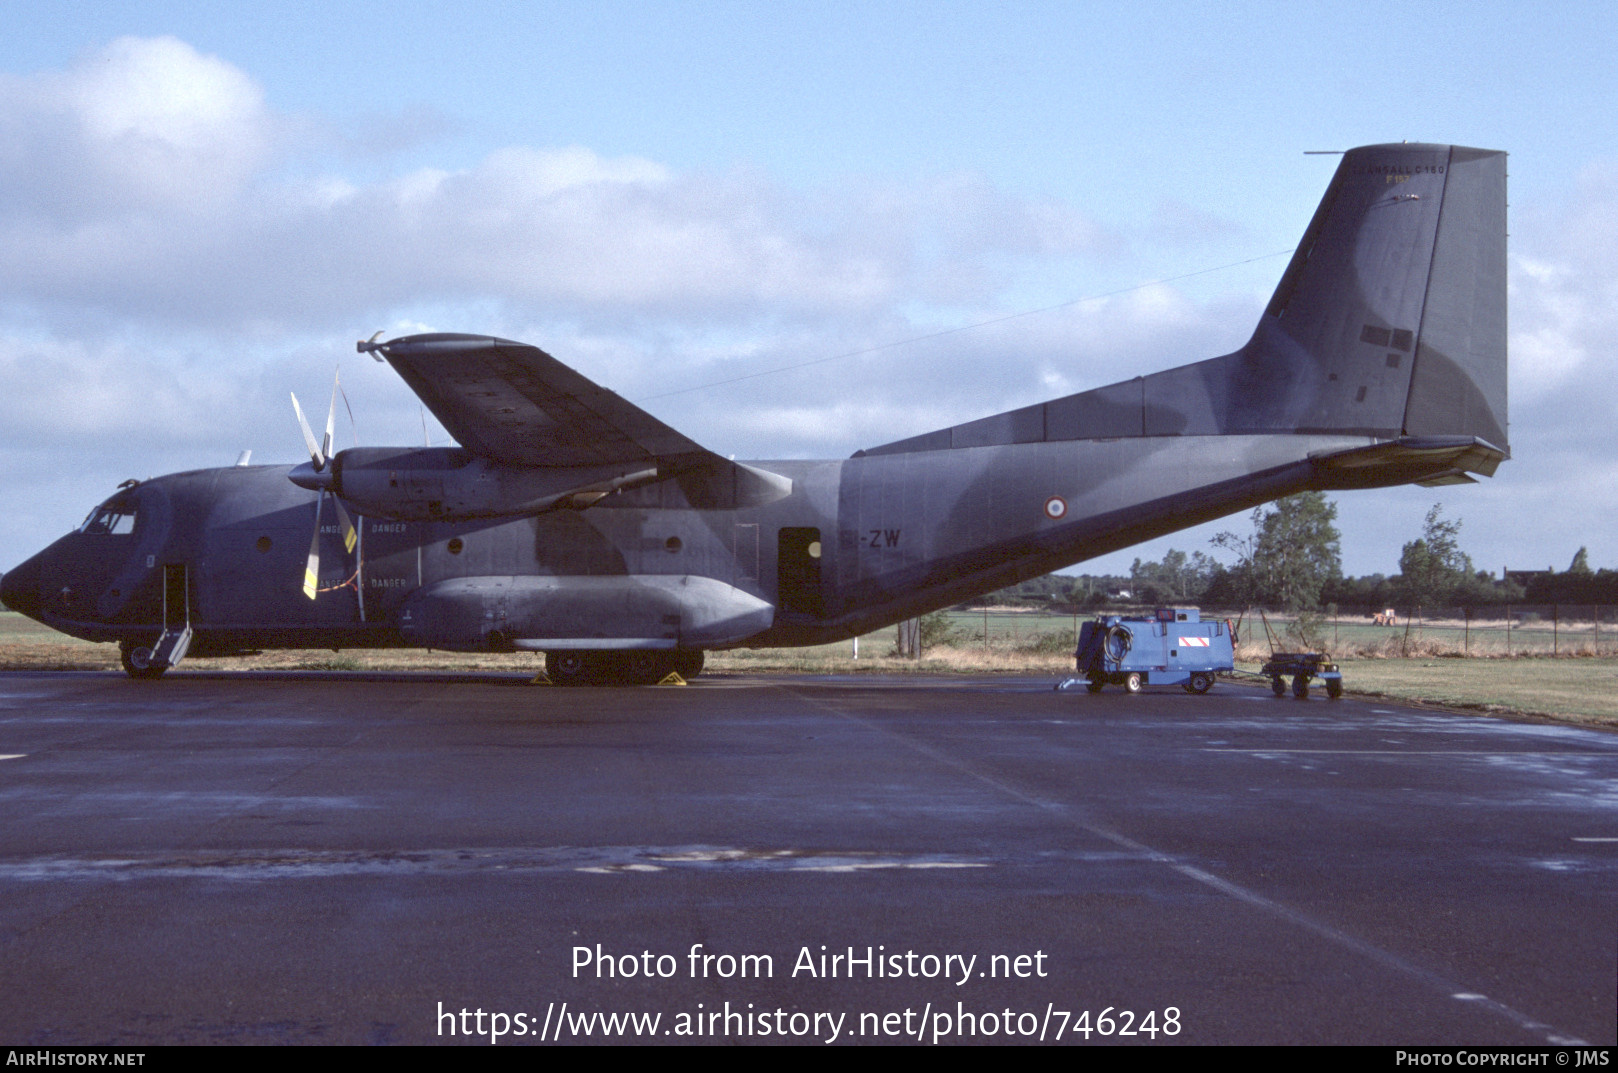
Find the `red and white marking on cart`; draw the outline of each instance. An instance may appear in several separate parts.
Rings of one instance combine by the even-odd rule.
[[[1210,639],[1205,637],[1180,637],[1178,640],[1179,645],[1183,647],[1210,647]]]

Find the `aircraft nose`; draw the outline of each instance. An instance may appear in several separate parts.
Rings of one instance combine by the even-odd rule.
[[[12,610],[37,619],[41,608],[40,585],[40,567],[37,557],[25,561],[0,577],[0,603]]]

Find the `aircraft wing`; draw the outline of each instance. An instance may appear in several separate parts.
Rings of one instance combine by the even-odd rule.
[[[498,465],[543,468],[562,478],[572,470],[582,490],[603,488],[603,467],[619,467],[623,478],[677,482],[688,506],[711,509],[761,505],[791,494],[793,482],[781,475],[726,459],[704,448],[614,392],[595,383],[534,346],[497,338],[457,334],[423,334],[382,342],[361,342],[357,348],[389,362],[463,448]]]
[[[457,334],[423,334],[358,346],[388,361],[461,445],[481,457],[505,464],[550,467],[577,467],[622,464],[655,464],[665,472],[687,468],[716,456],[619,395],[598,385],[536,347],[498,338]]]

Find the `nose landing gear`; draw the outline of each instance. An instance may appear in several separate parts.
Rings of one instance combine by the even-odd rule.
[[[154,680],[162,676],[168,668],[167,664],[155,663],[152,647],[125,640],[119,642],[120,660],[123,669],[129,677],[139,680]]]

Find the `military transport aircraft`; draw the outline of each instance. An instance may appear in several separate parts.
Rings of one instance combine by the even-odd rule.
[[[321,444],[302,420],[312,460],[303,465],[219,467],[124,484],[71,533],[4,575],[4,605],[81,639],[119,642],[128,673],[153,678],[182,659],[294,647],[424,647],[462,651],[539,651],[556,682],[650,681],[700,670],[705,649],[810,645],[849,638],[1076,562],[1301,491],[1467,482],[1506,459],[1506,154],[1455,146],[1392,143],[1347,152],[1250,340],[1236,352],[860,451],[845,460],[736,462],[720,457],[534,347],[491,337],[434,333],[358,345],[395,368],[461,446],[449,448],[355,448],[331,454],[331,415]]]

